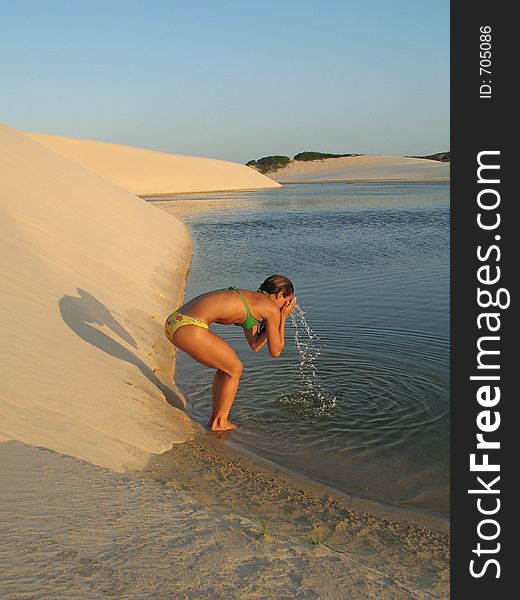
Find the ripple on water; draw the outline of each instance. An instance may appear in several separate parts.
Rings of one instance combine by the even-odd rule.
[[[335,394],[324,392],[320,390],[303,390],[290,393],[286,393],[282,394],[275,399],[275,403],[285,410],[287,415],[292,415],[294,419],[306,421],[312,423],[316,423],[332,413],[336,407],[338,398]]]
[[[348,357],[334,357],[327,353],[326,361],[317,365],[321,385],[320,389],[300,389],[297,381],[287,381],[286,387],[296,387],[272,398],[272,410],[263,410],[253,416],[259,422],[263,421],[281,429],[288,424],[302,432],[308,429],[308,424],[314,424],[311,433],[326,448],[331,434],[343,436],[346,449],[354,449],[360,445],[364,447],[376,446],[380,448],[393,446],[430,429],[433,425],[447,415],[448,408],[444,401],[444,392],[436,383],[426,376],[420,376],[416,373],[408,373],[396,364],[374,362],[354,356]],[[272,376],[269,372],[257,373],[254,386],[259,392]],[[342,451],[335,443],[335,451]]]
[[[352,493],[447,513],[448,507],[449,271],[449,185],[370,185],[303,185],[250,193],[231,193],[218,196],[207,195],[170,203],[188,222],[193,232],[194,258],[188,282],[188,297],[232,283],[252,289],[268,274],[279,271],[293,277],[299,298],[307,307],[313,331],[295,340],[293,329],[287,327],[284,354],[274,362],[266,353],[251,354],[238,328],[213,329],[231,343],[245,367],[231,417],[240,427],[230,435],[233,440],[277,462]],[[211,372],[179,354],[175,377],[189,404],[190,414],[206,424],[211,404]]]
[[[430,333],[373,326],[349,325],[346,331],[318,327],[309,340],[300,332],[300,348],[304,345],[303,358],[294,342],[294,331],[288,328],[286,353],[275,364],[266,356],[252,355],[250,368],[246,367],[232,414],[240,429],[232,434],[235,440],[274,460],[305,472],[319,480],[336,485],[348,492],[363,493],[365,481],[383,497],[414,503],[409,497],[431,498],[445,513],[447,504],[447,491],[442,488],[429,488],[427,482],[438,480],[447,470],[447,423],[449,412],[448,397],[444,376],[449,355],[447,341]],[[205,424],[211,397],[211,372],[202,370],[198,379],[186,382],[184,388],[193,415]],[[182,360],[177,375],[182,377]]]

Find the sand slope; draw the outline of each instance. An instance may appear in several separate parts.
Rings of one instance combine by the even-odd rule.
[[[368,180],[369,181],[382,181],[391,180],[410,181],[417,180],[448,181],[450,176],[450,163],[442,163],[437,161],[396,156],[359,156],[327,159],[318,161],[294,161],[285,168],[269,175],[276,181],[282,183]]]
[[[105,178],[129,192],[140,196],[164,194],[280,187],[273,180],[241,164],[226,161],[165,153],[109,143],[33,133],[21,132],[26,136],[68,159]]]
[[[0,291],[1,349],[0,434],[35,445],[43,446],[118,470],[145,465],[150,452],[161,452],[191,436],[192,427],[185,413],[171,405],[184,406],[172,382],[172,347],[163,336],[163,320],[180,299],[191,250],[190,233],[181,222],[5,126],[0,126],[0,269],[2,284]]]

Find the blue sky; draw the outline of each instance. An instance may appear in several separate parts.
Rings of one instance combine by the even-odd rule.
[[[3,51],[0,63],[0,121],[16,129],[109,141],[166,151],[242,161],[270,154],[293,154],[305,150],[383,154],[423,154],[449,149],[449,1],[425,2],[414,0],[270,1],[252,2],[239,1],[111,0],[0,0]]]

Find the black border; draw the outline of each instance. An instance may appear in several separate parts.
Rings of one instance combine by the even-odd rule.
[[[516,475],[520,470],[515,463],[520,453],[514,437],[520,442],[520,431],[516,413],[518,394],[515,388],[516,336],[518,329],[515,286],[520,258],[515,238],[520,236],[514,216],[520,206],[520,195],[513,187],[517,154],[513,149],[513,131],[518,128],[516,116],[513,112],[514,86],[515,41],[512,3],[474,0],[453,0],[451,8],[451,331],[451,598],[467,600],[510,598],[519,595],[514,582],[516,550],[515,538],[516,522],[513,511],[519,503],[514,494]],[[500,350],[501,400],[498,407],[501,417],[501,426],[495,438],[501,441],[501,450],[495,451],[492,458],[500,462],[500,488],[501,510],[496,516],[501,525],[500,550],[495,556],[500,561],[501,573],[497,580],[495,568],[488,569],[483,577],[476,579],[469,573],[469,561],[477,556],[471,552],[478,542],[477,525],[482,517],[476,509],[476,497],[467,493],[475,487],[476,475],[469,470],[469,454],[475,451],[477,427],[476,416],[481,409],[476,401],[477,385],[468,378],[476,372],[476,341],[479,336],[476,319],[479,312],[477,302],[477,268],[483,264],[477,260],[476,249],[479,244],[489,245],[496,232],[500,234],[500,264],[502,278],[499,285],[511,291],[511,306],[501,311]],[[484,150],[500,150],[500,184],[494,187],[500,192],[501,231],[484,232],[477,227],[477,195],[482,186],[477,183],[477,154]],[[482,99],[478,96],[482,78],[480,72],[480,27],[490,25],[492,29],[492,98]]]

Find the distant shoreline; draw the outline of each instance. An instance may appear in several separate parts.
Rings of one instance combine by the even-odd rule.
[[[437,179],[349,179],[327,180],[306,180],[284,181],[281,186],[310,184],[314,185],[319,184],[335,184],[339,183],[348,184],[373,183],[451,183],[449,178]],[[179,196],[183,197],[187,196],[215,194],[216,195],[236,192],[257,191],[259,188],[252,188],[248,189],[241,189],[220,191],[202,192],[177,192],[146,195],[139,195],[140,198],[147,202],[159,201],[165,201],[174,196]]]
[[[325,180],[306,180],[284,181],[282,185],[301,184],[317,184],[328,183],[326,184],[339,183],[353,184],[360,183],[449,183],[451,178],[440,178],[438,179],[347,179]]]

